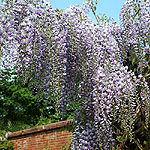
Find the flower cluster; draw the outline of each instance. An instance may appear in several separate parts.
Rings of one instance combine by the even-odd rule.
[[[65,119],[64,113],[69,111],[69,106],[76,102],[81,102],[81,106],[76,111],[74,119],[75,130],[73,132],[73,139],[72,148],[75,150],[85,150],[83,149],[95,150],[99,148],[111,150],[114,147],[115,133],[118,123],[124,131],[129,134],[130,140],[132,140],[137,107],[144,108],[146,119],[146,125],[148,126],[149,119],[150,97],[150,88],[145,75],[137,76],[143,72],[144,65],[148,65],[149,60],[147,56],[149,53],[148,33],[149,29],[148,22],[144,20],[149,18],[148,8],[149,4],[148,0],[141,0],[139,4],[135,1],[127,0],[121,11],[121,26],[114,24],[97,25],[88,18],[88,12],[92,5],[86,2],[80,9],[78,6],[72,6],[62,13],[57,9],[53,10],[50,4],[43,0],[40,1],[32,0],[25,1],[21,0],[15,1],[8,1],[0,7],[0,45],[2,57],[2,65],[6,68],[11,65],[16,67],[19,81],[22,84],[28,83],[31,84],[31,89],[36,95],[44,91],[48,101],[48,94],[59,95],[59,103],[55,100],[62,118]],[[135,65],[139,68],[135,71]]]
[[[137,91],[136,86],[137,88],[138,84],[136,77],[133,72],[129,72],[127,71],[128,67],[125,67],[113,59],[111,58],[106,62],[104,67],[99,66],[95,80],[95,87],[93,92],[94,98],[95,122],[98,124],[99,128],[100,135],[100,139],[102,146],[106,149],[111,149],[113,146],[113,130],[115,127],[115,122],[120,122],[121,126],[127,132],[131,134],[134,127],[135,116],[136,110],[136,105],[140,105],[139,99],[137,95]],[[108,145],[105,144],[107,143]]]
[[[120,29],[114,29],[114,32],[115,38],[118,42],[120,49],[122,49],[124,55],[122,56],[125,64],[127,65],[127,63],[131,63],[133,65],[128,65],[130,69],[137,68],[133,70],[138,75],[143,73],[144,75],[144,70],[147,66],[150,60],[150,44],[149,39],[150,33],[149,35],[150,25],[149,27],[150,14],[149,7],[150,9],[150,4],[149,0],[136,0],[138,1],[132,0],[127,0],[124,5],[123,5],[120,13],[120,17],[121,25]]]
[[[6,68],[12,66],[12,67],[16,66],[18,74],[22,79],[20,82],[25,83],[30,81],[34,81],[33,90],[36,94],[37,92],[42,90],[47,91],[48,87],[55,81],[49,81],[53,79],[52,77],[56,75],[55,60],[55,56],[58,53],[54,50],[55,44],[55,38],[58,34],[58,29],[56,17],[49,3],[43,1],[42,0],[40,4],[38,1],[30,2],[18,1],[14,2],[10,1],[2,7],[1,11],[3,12],[0,17],[2,18],[1,21],[2,26],[1,31],[1,39],[6,39],[1,41],[1,48],[3,60],[4,58],[6,59],[2,62],[6,63],[1,65]]]
[[[73,140],[72,149],[77,150],[97,150],[98,146],[98,129],[93,122],[94,121],[89,121],[84,125],[83,126],[80,122],[78,125],[75,130],[73,134]]]

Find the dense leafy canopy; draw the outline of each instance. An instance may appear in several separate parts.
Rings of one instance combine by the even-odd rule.
[[[37,97],[28,89],[30,89],[27,85],[23,87],[17,84],[15,73],[15,71],[11,72],[8,68],[8,70],[3,70],[1,71],[0,82],[0,130],[13,131],[20,130],[38,124],[40,124],[41,119],[46,119],[50,118],[49,121],[53,122],[52,120],[56,111],[53,103],[52,102],[53,98],[51,97],[50,96],[51,102],[52,103],[45,103],[45,96],[42,92],[39,100]],[[58,116],[57,119],[59,119]]]
[[[55,105],[64,120],[66,112],[70,112],[70,107],[74,104],[80,105],[75,114],[74,121],[75,129],[73,133],[73,141],[72,148],[81,150],[88,149],[92,150],[99,149],[113,149],[126,148],[123,146],[130,146],[127,148],[132,148],[132,142],[138,149],[142,144],[146,149],[149,144],[143,145],[150,140],[144,137],[142,142],[135,134],[135,130],[139,128],[138,119],[142,117],[145,135],[150,125],[150,87],[149,76],[150,70],[150,50],[149,33],[150,23],[149,25],[150,14],[149,10],[150,4],[149,0],[127,0],[123,6],[120,13],[121,22],[120,26],[113,22],[102,25],[97,25],[88,18],[88,13],[91,8],[94,8],[92,3],[85,2],[82,7],[72,6],[63,13],[57,9],[53,10],[48,2],[43,1],[33,1],[29,0],[25,1],[19,0],[14,1],[8,1],[1,5],[0,12],[0,35],[1,46],[2,66],[6,68],[11,65],[16,67],[18,81],[22,86],[29,82],[31,86],[31,91],[38,95],[44,91],[48,102],[49,100],[48,94],[52,94],[55,99]]]

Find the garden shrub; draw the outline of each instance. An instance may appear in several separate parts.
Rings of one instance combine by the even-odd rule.
[[[14,150],[13,143],[11,141],[7,140],[5,136],[6,132],[7,131],[4,131],[0,130],[0,150]]]

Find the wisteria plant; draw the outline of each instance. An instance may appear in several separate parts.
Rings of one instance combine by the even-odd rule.
[[[19,84],[31,83],[31,90],[38,95],[39,93],[44,92],[48,102],[48,94],[51,93],[55,98],[55,104],[57,109],[60,114],[62,119],[65,119],[65,114],[70,111],[71,106],[76,103],[81,105],[76,110],[73,122],[74,126],[72,148],[74,150],[91,150],[102,149],[106,150],[119,149],[146,149],[150,148],[150,93],[150,84],[149,80],[150,66],[150,26],[149,22],[150,18],[150,14],[149,10],[150,4],[149,0],[127,0],[123,6],[120,13],[121,25],[119,25],[114,22],[101,24],[97,17],[98,25],[88,18],[88,14],[91,9],[96,17],[95,8],[92,1],[85,1],[81,7],[76,6],[72,6],[68,8],[63,12],[57,9],[52,9],[50,3],[43,0],[8,0],[3,2],[0,8],[0,37],[1,59],[1,65],[5,68],[12,66],[15,67],[18,77]]]

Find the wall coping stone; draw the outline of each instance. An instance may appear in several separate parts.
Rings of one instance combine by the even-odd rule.
[[[51,130],[64,127],[68,125],[71,126],[72,124],[73,119],[72,121],[72,119],[70,120],[61,121],[45,125],[40,126],[27,129],[14,132],[10,133],[7,135],[8,139],[16,138],[22,136],[32,134],[39,132],[43,132],[49,130]]]

